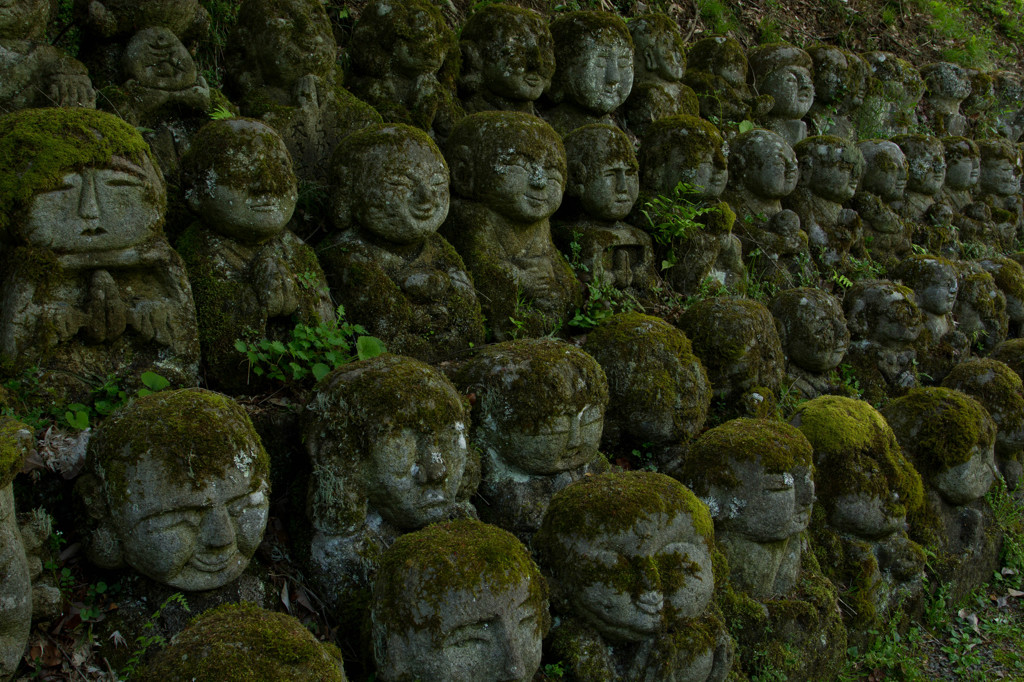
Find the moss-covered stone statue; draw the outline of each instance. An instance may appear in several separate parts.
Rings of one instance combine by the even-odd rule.
[[[382,340],[390,351],[430,362],[448,359],[483,341],[484,330],[480,304],[462,258],[437,231],[449,213],[449,169],[440,151],[425,132],[404,124],[381,124],[349,136],[337,147],[332,164],[333,222],[338,231],[327,236],[317,248],[335,301],[345,306],[348,318]]]
[[[911,227],[895,208],[903,201],[908,179],[909,167],[904,153],[896,143],[888,140],[872,139],[858,142],[857,147],[865,159],[865,170],[858,190],[848,205],[861,217],[865,252],[875,261],[887,267],[893,266],[912,252]]]
[[[164,182],[146,144],[137,131],[115,116],[93,110],[40,109],[19,111],[0,120],[0,242],[4,261],[0,321],[0,366],[4,374],[35,364],[47,369],[48,380],[69,400],[86,396],[91,388],[84,377],[118,375],[130,387],[144,370],[154,370],[172,382],[188,385],[197,383],[198,345],[193,299],[182,261],[169,245],[162,231],[166,201]]]
[[[915,292],[908,287],[885,280],[865,280],[856,283],[847,291],[843,302],[847,323],[851,333],[851,345],[847,356],[861,384],[865,399],[871,402],[883,401],[886,396],[899,395],[917,384],[916,364],[918,340],[924,329],[922,315],[915,301]]]
[[[746,266],[751,272],[783,287],[790,286],[796,281],[809,281],[814,275],[808,257],[808,236],[800,227],[800,219],[793,211],[782,208],[780,199],[790,194],[797,186],[799,171],[796,157],[790,145],[778,134],[769,130],[755,129],[739,134],[730,144],[729,179],[723,197],[737,216],[734,231],[742,243]]]
[[[464,114],[456,95],[456,82],[460,58],[456,36],[448,26],[438,6],[429,0],[374,0],[365,7],[354,27],[348,49],[351,60],[350,84],[354,93],[378,110],[386,122],[409,124],[429,132],[441,142],[445,139],[452,126]]]
[[[733,123],[758,119],[772,109],[774,102],[771,96],[766,94],[756,95],[748,80],[749,63],[741,44],[733,38],[724,36],[715,36],[702,39],[691,45],[687,54],[687,68],[682,81],[693,89],[698,99],[700,116]]]
[[[925,84],[919,71],[909,62],[890,52],[872,51],[860,55],[871,67],[871,77],[858,120],[859,137],[875,138],[880,137],[888,138],[894,135],[907,133],[916,123],[916,108],[925,91]]]
[[[27,455],[35,446],[34,434],[28,426],[10,417],[0,415],[0,680],[9,680],[14,674],[28,645],[33,607],[31,575],[28,560],[16,517],[12,481],[21,468]]]
[[[463,105],[467,113],[494,110],[518,111],[530,114],[535,114],[534,102],[549,88],[555,69],[554,44],[547,20],[544,16],[532,10],[512,5],[491,4],[473,13],[466,21],[459,36],[462,60],[458,83]]]
[[[534,542],[543,571],[551,577],[553,605],[560,619],[550,638],[551,657],[565,662],[571,679],[590,682],[602,680],[672,680],[699,682],[726,679],[732,664],[732,644],[717,608],[712,603],[717,577],[712,561],[714,536],[708,509],[684,486],[665,475],[649,472],[624,472],[587,477],[555,495]]]
[[[457,370],[452,382],[464,393],[474,396],[470,440],[482,453],[482,477],[479,492],[485,503],[478,506],[482,519],[510,531],[526,543],[539,526],[553,494],[582,477],[607,470],[610,465],[599,450],[609,389],[603,371],[595,359],[575,346],[551,339],[525,339],[487,346]]]
[[[3,65],[4,77],[0,84],[0,111],[7,113],[24,108],[53,106],[95,108],[96,96],[86,67],[60,50],[44,42],[44,37],[54,4],[49,0],[13,0],[0,7],[0,61]]]
[[[961,242],[979,242],[995,246],[1001,243],[1002,237],[992,220],[992,208],[983,202],[976,202],[973,195],[980,181],[981,159],[980,149],[974,141],[965,137],[947,137],[942,139],[947,167],[945,181],[937,200],[951,208],[953,213],[952,223],[958,229]]]
[[[967,118],[960,112],[960,105],[971,93],[971,84],[968,72],[964,67],[948,62],[936,62],[922,66],[920,71],[925,83],[925,92],[917,111],[918,121],[938,137],[953,136],[962,136],[968,133]]]
[[[273,128],[253,119],[235,118],[210,122],[200,130],[182,163],[186,202],[199,219],[179,238],[177,246],[187,265],[196,302],[203,359],[209,385],[233,392],[247,390],[246,356],[234,347],[237,340],[255,341],[265,338],[287,338],[297,322],[315,326],[334,319],[334,308],[327,291],[327,283],[313,251],[287,228],[297,202],[297,185],[289,154],[280,135]]]
[[[477,521],[466,520],[440,524],[403,536],[385,553],[374,585],[370,617],[374,658],[377,663],[377,676],[384,682],[529,682],[541,666],[542,640],[550,626],[547,584],[527,550],[514,536],[498,528]]]
[[[811,57],[806,51],[788,43],[771,43],[753,48],[747,56],[755,78],[755,85],[760,93],[771,95],[774,101],[773,107],[759,119],[761,123],[781,136],[791,145],[795,145],[807,136],[807,124],[801,119],[808,113],[815,97],[814,83],[812,74],[813,64]]]
[[[836,370],[849,348],[850,334],[840,302],[830,294],[820,289],[804,287],[785,290],[779,293],[772,299],[770,307],[786,361],[786,376],[791,391],[802,397],[810,399],[822,394],[841,392],[840,383]]]
[[[686,65],[685,43],[678,24],[669,16],[659,13],[651,13],[632,18],[628,25],[635,47],[633,88],[624,106],[623,116],[627,128],[639,135],[643,134],[650,123],[661,118],[682,114],[699,115],[699,105],[696,95],[690,87],[682,83]]]
[[[652,452],[659,464],[670,467],[673,460],[678,458],[683,445],[700,432],[706,419],[712,395],[707,374],[685,334],[659,318],[629,311],[613,316],[588,334],[583,348],[600,363],[608,379],[611,398],[606,416],[603,444],[610,451],[627,454],[636,449]]]
[[[903,219],[910,224],[912,241],[929,252],[955,258],[959,252],[959,243],[953,228],[953,207],[936,200],[945,182],[946,163],[944,156],[944,146],[941,140],[932,136],[913,134],[893,136],[892,141],[899,145],[905,156],[908,164],[908,180],[903,198],[893,202],[893,206]]]
[[[1024,80],[1018,72],[1001,70],[989,74],[992,80],[994,98],[995,102],[992,108],[989,123],[993,124],[999,135],[1014,143],[1018,142],[1024,132]]]
[[[831,135],[851,140],[857,140],[856,122],[868,88],[870,67],[864,59],[849,50],[829,45],[815,45],[807,49],[813,63],[815,97],[806,117],[811,135]]]
[[[989,207],[1000,250],[1012,250],[1021,234],[1021,230],[1024,225],[1024,200],[1020,197],[1021,179],[1021,152],[1015,145],[1005,140],[997,139],[988,139],[978,143],[981,156],[981,163],[979,185],[974,197]]]
[[[595,123],[615,124],[612,114],[627,100],[632,88],[634,76],[634,43],[625,22],[618,14],[602,11],[577,11],[560,14],[551,24],[551,32],[554,40],[556,69],[548,95],[553,105],[541,114],[562,137],[580,126]]]
[[[959,290],[953,312],[958,328],[969,340],[972,352],[983,355],[1007,338],[1009,325],[1006,296],[998,286],[993,276],[979,264],[969,261],[959,261],[960,271]]]
[[[174,682],[306,682],[346,682],[341,653],[333,644],[319,642],[297,618],[283,613],[267,611],[251,604],[227,604],[208,611],[197,617],[140,672],[139,677]]]
[[[307,407],[302,435],[313,466],[305,510],[312,527],[310,535],[300,540],[303,553],[309,552],[309,574],[328,603],[343,612],[345,628],[360,628],[365,611],[369,587],[383,551],[401,534],[456,516],[476,516],[467,500],[479,483],[479,462],[468,446],[469,413],[463,397],[440,372],[412,358],[388,354],[345,365],[322,379]]]
[[[567,175],[564,147],[557,133],[539,118],[516,112],[484,112],[465,117],[453,130],[444,151],[450,168],[454,198],[449,216],[441,231],[462,257],[473,279],[488,323],[496,341],[513,336],[541,336],[559,328],[581,302],[581,289],[568,262],[560,255],[552,240],[549,219],[561,203]]]
[[[749,299],[729,297],[717,297],[702,301],[688,309],[678,323],[693,343],[694,352],[701,360],[708,373],[715,397],[734,407],[752,400],[758,405],[777,396],[785,372],[783,351],[771,313],[764,305]]]
[[[791,422],[807,437],[814,450],[817,500],[821,503],[812,516],[811,528],[823,573],[841,589],[840,597],[850,608],[843,611],[849,628],[859,636],[858,641],[868,641],[869,631],[889,622],[901,608],[905,614],[916,612],[922,598],[925,555],[920,546],[907,537],[907,517],[919,513],[925,501],[921,477],[904,455],[891,428],[877,411],[865,401],[839,396],[821,396],[802,405]]]
[[[628,137],[619,129],[608,125],[592,124],[577,129],[564,138],[568,164],[568,178],[565,198],[552,228],[553,238],[563,253],[573,261],[575,273],[581,282],[599,287],[612,286],[640,300],[649,300],[655,297],[661,281],[657,274],[652,239],[646,231],[622,221],[630,214],[639,193],[639,166]]]
[[[137,399],[107,419],[90,439],[85,474],[75,485],[88,513],[87,525],[91,526],[87,551],[91,561],[104,569],[127,565],[153,580],[183,591],[202,591],[221,587],[235,580],[246,568],[262,538],[267,521],[269,502],[269,459],[244,409],[227,396],[200,389],[183,389],[156,393]]]
[[[782,200],[783,207],[793,211],[799,216],[801,228],[807,233],[812,257],[819,268],[826,272],[836,269],[841,272],[849,268],[849,254],[858,255],[863,248],[862,224],[857,212],[842,205],[854,197],[864,170],[864,159],[859,149],[852,143],[836,136],[820,135],[807,138],[794,146],[799,166],[799,179],[796,189]]]
[[[244,115],[262,120],[282,134],[301,182],[322,183],[332,154],[339,141],[349,134],[381,120],[379,113],[342,87],[343,75],[336,62],[337,48],[326,11],[319,0],[248,0],[240,5],[235,32],[230,37],[226,56],[227,92],[239,104]]]
[[[637,208],[642,211],[648,202],[663,204],[680,199],[706,210],[694,217],[702,229],[689,230],[684,236],[674,236],[658,233],[651,221],[643,217],[645,229],[654,230],[659,246],[656,254],[663,263],[670,265],[663,275],[676,292],[688,295],[696,292],[704,280],[711,277],[726,285],[735,284],[743,279],[742,247],[738,238],[731,233],[736,216],[725,202],[717,200],[727,185],[728,171],[725,142],[717,128],[706,120],[684,114],[659,120],[648,126],[639,153],[641,193]],[[664,221],[671,222],[671,208],[664,210]]]
[[[1024,339],[1018,338],[1005,340],[992,349],[987,357],[1004,363],[1020,376],[1024,377]]]
[[[1006,299],[1006,310],[1008,322],[1008,337],[1013,338],[1024,336],[1024,267],[1015,259],[999,256],[992,256],[976,261],[984,270],[992,275],[996,284]]]

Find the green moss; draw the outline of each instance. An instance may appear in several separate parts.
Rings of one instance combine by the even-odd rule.
[[[212,194],[215,185],[224,185],[258,194],[283,195],[297,191],[291,159],[281,137],[274,129],[255,119],[232,118],[208,122],[199,130],[181,161],[183,184],[189,192]]]
[[[980,159],[980,151],[976,143],[972,140],[968,138],[956,136],[950,136],[942,138],[944,154],[947,165],[951,165],[956,162],[964,158]]]
[[[616,682],[618,677],[609,647],[596,631],[574,618],[564,618],[558,626],[552,631],[550,640],[547,644],[550,648],[553,659],[563,662],[570,679],[589,682]]]
[[[587,46],[611,44],[616,41],[624,42],[632,51],[635,46],[625,21],[615,13],[602,11],[573,11],[559,14],[549,27],[554,40],[556,64],[567,65],[590,54],[592,48]]]
[[[1014,297],[1020,301],[1024,302],[1024,267],[1019,263],[1009,258],[995,256],[981,261],[982,267],[993,276],[994,281],[1007,297]],[[1011,217],[1004,222],[1014,222],[1016,217]]]
[[[25,458],[34,445],[34,435],[30,427],[13,418],[0,415],[0,489],[4,488],[11,483],[15,476],[22,468]]]
[[[862,176],[864,169],[864,159],[856,145],[847,140],[831,135],[819,135],[806,138],[792,147],[799,161],[809,158],[826,166],[843,164],[849,166],[857,177]]]
[[[647,127],[638,157],[641,169],[641,185],[646,188],[654,188],[656,184],[650,174],[658,171],[672,161],[681,168],[697,168],[700,164],[710,160],[717,168],[725,168],[727,164],[723,139],[717,128],[706,120],[693,116],[683,114],[654,121]]]
[[[987,356],[989,359],[996,360],[1005,364],[1015,371],[1018,376],[1024,377],[1024,339],[1010,339],[1001,343]]]
[[[956,365],[943,381],[941,386],[963,392],[974,398],[989,412],[997,426],[997,451],[999,447],[998,433],[1003,431],[1013,434],[1016,439],[1024,427],[1024,385],[1019,375],[1004,363],[990,357],[972,359]],[[1001,456],[1019,457],[1019,452],[999,452]]]
[[[107,165],[114,156],[124,156],[138,162],[150,153],[148,145],[138,132],[116,116],[95,110],[50,108],[23,110],[0,118],[0,238],[13,239],[9,231],[35,194],[58,188],[64,176],[89,166]]]
[[[813,63],[811,57],[806,51],[791,44],[782,42],[763,44],[751,49],[748,55],[748,61],[755,75],[755,80],[759,81],[780,68],[788,66],[802,67],[813,73]]]
[[[530,55],[532,68],[544,79],[550,79],[555,71],[555,65],[552,39],[545,17],[537,12],[527,8],[504,4],[491,4],[470,15],[463,26],[459,38],[461,44],[474,46],[478,50],[481,61],[503,63],[507,62],[511,54],[523,54],[510,50],[511,45],[521,45],[524,40],[534,39],[540,50],[534,55]],[[475,91],[484,85],[482,72],[467,73],[467,65],[463,64],[460,86]]]
[[[172,644],[158,654],[150,665],[139,675],[139,679],[160,679],[169,682],[242,682],[280,682],[291,681],[342,682],[345,678],[340,651],[332,645],[318,642],[298,620],[286,614],[266,611],[251,604],[227,604],[208,611],[197,618],[173,640]]]
[[[972,457],[978,445],[987,446],[994,442],[996,427],[982,405],[972,397],[948,388],[930,387],[913,389],[904,396],[893,401],[883,408],[882,413],[891,426],[905,452],[911,456],[919,470],[931,475],[966,462]]]
[[[404,42],[409,43],[408,51],[423,61],[440,62],[456,45],[455,35],[448,27],[439,8],[428,0],[404,0],[398,3],[387,0],[376,0],[364,7],[353,33],[349,48],[353,66],[360,73],[379,78],[387,76],[392,68],[392,61],[398,45]]]
[[[1004,138],[992,138],[977,142],[983,163],[987,161],[1006,160],[1016,164],[1019,162],[1020,152],[1016,146],[1008,140]]]
[[[672,50],[685,58],[686,44],[677,22],[667,15],[659,12],[653,12],[634,17],[629,20],[628,27],[634,42],[636,51],[640,53],[645,47],[649,46],[656,50],[664,52]]]
[[[733,38],[722,36],[717,36],[701,39],[691,45],[687,56],[688,64],[688,70],[719,74],[724,71],[729,70],[737,71],[745,78],[748,68],[748,63],[746,55],[741,44]]]

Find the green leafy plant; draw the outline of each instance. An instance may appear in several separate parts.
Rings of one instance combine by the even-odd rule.
[[[234,117],[234,113],[224,105],[216,105],[209,113],[210,120],[222,120],[229,119]]]
[[[543,670],[544,675],[549,678],[559,679],[563,678],[565,674],[565,670],[562,661],[544,665]]]
[[[642,308],[633,296],[607,283],[594,284],[588,282],[586,300],[582,308],[577,309],[573,318],[569,321],[568,325],[582,329],[589,329],[597,326],[614,315],[626,311],[641,310]]]
[[[129,680],[134,674],[149,650],[154,647],[163,648],[167,643],[166,638],[156,630],[156,625],[162,615],[164,610],[173,604],[178,604],[185,612],[192,612],[184,596],[180,593],[174,593],[166,599],[142,626],[142,633],[136,637],[134,643],[135,649],[126,663],[125,668],[120,671],[120,678],[125,681]]]
[[[680,182],[673,190],[671,198],[658,194],[647,201],[641,211],[648,224],[648,230],[658,244],[667,248],[667,254],[661,265],[662,270],[675,266],[677,262],[675,247],[677,243],[689,239],[695,231],[703,229],[703,225],[696,220],[702,216],[720,211],[716,206],[702,206],[695,198],[700,192],[692,185]]]
[[[134,397],[143,397],[168,388],[171,384],[166,378],[152,371],[146,371],[139,376],[143,386],[137,390],[134,396],[129,396],[126,390],[122,388],[114,375],[109,375],[104,383],[92,389],[89,404],[81,403],[72,403],[65,408],[62,417],[67,426],[79,430],[85,430],[95,423],[97,417],[106,417]]]

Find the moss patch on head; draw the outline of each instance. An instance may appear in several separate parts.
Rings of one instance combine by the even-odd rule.
[[[918,469],[930,475],[967,462],[975,453],[976,446],[991,446],[995,438],[996,427],[990,416],[977,400],[959,391],[940,387],[914,388],[904,396],[889,403],[882,410],[904,451],[911,456]]]
[[[658,120],[649,125],[645,133],[638,158],[641,170],[641,183],[644,188],[655,188],[655,181],[650,177],[673,159],[688,168],[695,168],[705,161],[711,161],[717,168],[727,168],[727,162],[723,139],[718,129],[708,121],[697,117],[683,114]]]
[[[209,122],[199,130],[181,161],[183,183],[188,191],[211,196],[216,185],[224,185],[235,188],[244,188],[253,194],[260,193],[277,195],[296,192],[297,183],[294,173],[291,158],[279,133],[256,119],[232,118]]]
[[[760,45],[752,49],[748,55],[748,61],[755,75],[755,79],[759,81],[776,70],[788,66],[802,67],[813,73],[813,63],[809,54],[802,49],[788,43],[780,42]]]
[[[854,143],[839,137],[830,135],[819,135],[806,138],[795,145],[793,149],[798,159],[802,162],[808,158],[817,163],[828,165],[847,164],[854,174],[859,177],[863,175],[864,167],[864,158]],[[804,182],[803,177],[800,184]]]
[[[730,467],[732,461],[758,461],[767,473],[778,474],[790,472],[797,466],[812,467],[813,447],[801,431],[792,425],[781,422],[762,419],[739,418],[727,422],[702,434],[691,446],[684,459],[680,471],[681,478],[689,482],[697,494],[707,494],[711,487],[734,488],[739,484]]]
[[[267,611],[251,604],[227,604],[210,610],[198,617],[175,638],[170,646],[160,652],[139,679],[159,679],[167,682],[204,681],[237,682],[248,681],[291,681],[341,682],[345,680],[340,651],[333,645],[319,642],[297,619],[287,614]]]
[[[962,392],[976,399],[989,413],[995,422],[999,433],[1015,434],[1013,438],[1017,439],[1024,428],[1024,385],[1019,375],[1001,361],[989,357],[972,359],[959,364],[950,372],[942,382],[942,386]],[[1020,452],[1015,452],[1011,454],[1018,457]]]
[[[1024,380],[1024,339],[1010,339],[1001,343],[992,350],[987,357],[990,359],[1004,363],[1012,369]]]
[[[1008,140],[1003,138],[992,138],[978,142],[978,147],[983,162],[988,161],[1005,160],[1018,165],[1020,159],[1020,150],[1012,143]]]
[[[376,0],[364,7],[353,33],[349,48],[353,65],[360,73],[376,77],[384,77],[390,72],[398,44],[409,43],[410,51],[421,61],[440,64],[444,58],[456,45],[456,35],[449,29],[439,8],[429,0]]]
[[[948,136],[941,139],[947,164],[951,164],[964,158],[980,159],[980,151],[977,144],[972,140],[966,137]]]
[[[82,109],[47,108],[23,110],[0,118],[0,237],[11,238],[9,231],[19,214],[26,209],[35,194],[56,189],[65,175],[89,167],[109,164],[114,156],[122,156],[139,163],[150,154],[148,145],[138,132],[118,117],[101,111]]]
[[[997,286],[1008,298],[1013,297],[1024,303],[1024,266],[1013,259],[997,256],[980,260],[980,265],[991,274]]]
[[[624,42],[632,50],[635,46],[625,21],[615,13],[602,11],[575,11],[561,14],[549,25],[555,46],[556,65],[568,65],[585,56],[590,51],[585,46],[609,44],[618,41]]]
[[[555,71],[553,40],[545,17],[534,10],[507,4],[492,4],[470,15],[463,26],[459,38],[464,50],[468,44],[478,50],[481,60],[507,62],[510,56],[510,45],[520,46],[529,36],[536,40],[538,49],[536,55],[530,55],[529,60],[538,60],[535,64],[531,61],[531,66],[542,79],[550,79]],[[486,85],[480,72],[467,73],[468,64],[464,61],[460,85],[472,91]]]
[[[672,50],[679,54],[684,60],[681,66],[685,68],[685,50],[686,45],[678,24],[670,17],[663,13],[649,13],[631,19],[627,24],[638,54],[647,48],[664,51]]]
[[[741,44],[733,38],[722,36],[717,36],[702,39],[691,45],[687,56],[688,64],[688,70],[720,74],[726,70],[739,71],[745,79],[748,68],[748,60]]]
[[[10,484],[23,465],[25,458],[34,445],[34,434],[30,427],[14,418],[0,415],[0,490]]]

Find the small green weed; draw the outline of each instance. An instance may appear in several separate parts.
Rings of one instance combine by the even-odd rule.
[[[694,186],[680,182],[673,190],[671,198],[659,194],[647,201],[641,211],[648,223],[648,230],[658,244],[668,248],[666,258],[661,265],[662,270],[676,266],[677,258],[674,248],[677,243],[689,239],[696,231],[704,228],[696,218],[719,211],[717,207],[702,206],[695,199],[699,192]]]
[[[181,593],[176,593],[169,596],[142,626],[142,633],[135,638],[135,649],[131,656],[126,663],[125,668],[120,671],[120,678],[126,682],[134,675],[137,669],[149,650],[155,647],[161,648],[167,645],[166,638],[156,631],[156,625],[165,609],[175,603],[187,612],[191,611],[186,599]]]

